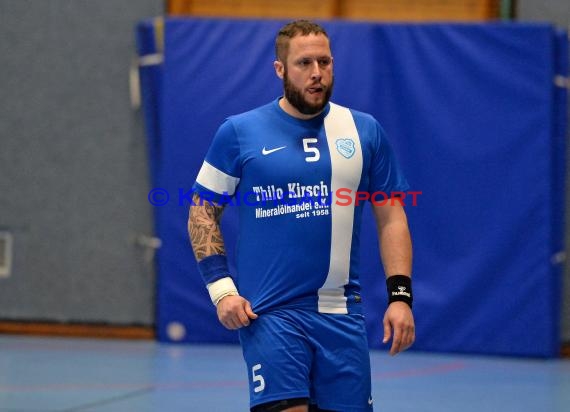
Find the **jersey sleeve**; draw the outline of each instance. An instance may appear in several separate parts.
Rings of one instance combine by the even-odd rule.
[[[377,121],[375,121],[376,127],[376,133],[373,152],[371,162],[369,181],[369,192],[372,193],[380,191],[391,197],[394,192],[402,192],[409,189],[408,183],[399,165],[391,146],[387,140],[385,132]]]
[[[241,177],[240,147],[235,129],[232,123],[228,118],[220,127],[216,133],[193,186],[193,191],[199,194],[205,200],[219,203],[223,203],[231,198],[235,193]]]

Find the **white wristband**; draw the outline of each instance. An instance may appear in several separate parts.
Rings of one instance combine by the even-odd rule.
[[[239,295],[236,287],[231,277],[224,277],[214,282],[207,284],[207,288],[211,299],[213,304],[216,306],[222,298],[232,295],[232,296]]]

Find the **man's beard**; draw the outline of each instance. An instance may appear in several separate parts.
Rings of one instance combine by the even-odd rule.
[[[302,90],[297,88],[290,82],[286,70],[284,76],[284,94],[287,101],[301,113],[305,115],[313,115],[321,112],[328,103],[330,99],[332,92],[334,81],[334,79],[331,79],[331,83],[328,87],[322,86],[325,91],[324,100],[319,104],[313,104],[308,102],[303,96]]]

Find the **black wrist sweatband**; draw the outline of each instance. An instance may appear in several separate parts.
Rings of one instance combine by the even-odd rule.
[[[388,294],[388,302],[389,304],[396,301],[401,301],[407,303],[411,308],[412,306],[413,298],[411,280],[410,276],[400,275],[392,275],[386,279],[387,290]]]

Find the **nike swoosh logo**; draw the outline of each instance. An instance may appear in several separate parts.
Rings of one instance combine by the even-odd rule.
[[[272,149],[266,149],[264,146],[262,150],[262,155],[267,155],[283,149],[287,147],[286,146],[283,146]]]

